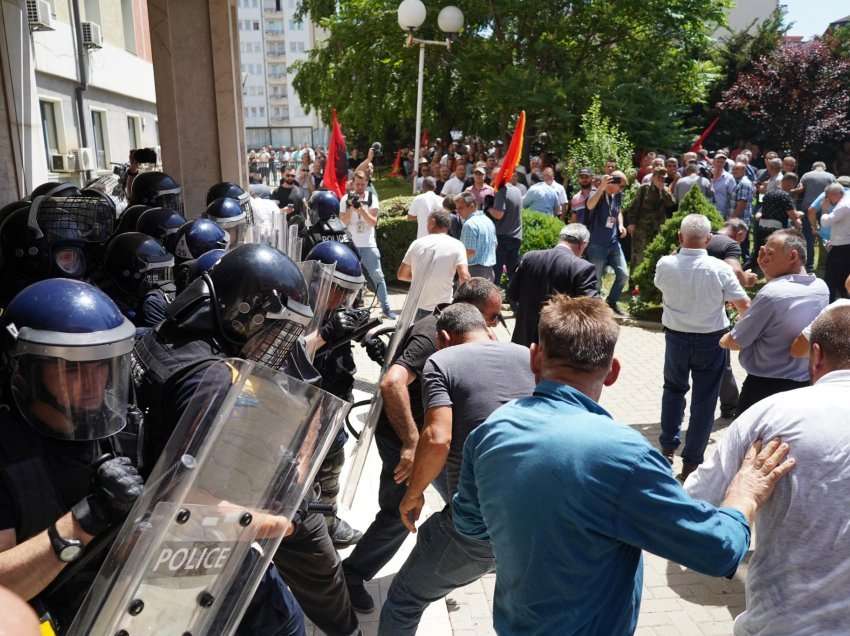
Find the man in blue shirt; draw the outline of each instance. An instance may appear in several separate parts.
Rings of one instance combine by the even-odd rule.
[[[554,296],[541,312],[539,345],[532,345],[531,367],[539,383],[531,397],[515,400],[497,410],[467,437],[457,493],[453,500],[453,523],[460,533],[479,540],[490,539],[496,559],[497,580],[494,601],[494,626],[498,634],[621,635],[635,632],[642,588],[641,548],[713,576],[732,576],[749,547],[750,525],[759,507],[768,499],[777,481],[794,467],[786,445],[778,440],[754,444],[728,488],[721,508],[690,498],[671,475],[669,463],[637,431],[615,422],[597,402],[603,387],[614,383],[621,367],[613,355],[619,330],[611,312],[597,299]]]
[[[544,181],[540,181],[529,188],[523,199],[523,207],[546,214],[554,216],[558,216],[560,205],[558,199],[558,194],[554,188]]]
[[[482,210],[478,210],[475,201],[471,192],[467,190],[454,198],[457,212],[463,220],[463,225],[460,239],[466,248],[469,272],[472,277],[482,277],[492,282],[494,278],[494,272],[493,267],[496,263],[496,246],[497,242],[495,225],[491,219],[485,215]]]
[[[622,314],[617,303],[628,280],[629,272],[620,242],[628,232],[623,220],[622,207],[622,189],[627,183],[625,175],[619,171],[615,171],[610,175],[603,175],[598,189],[591,195],[586,204],[585,223],[590,231],[590,242],[585,255],[596,268],[598,289],[600,292],[606,265],[614,269],[615,279],[606,299],[609,305],[615,313]]]

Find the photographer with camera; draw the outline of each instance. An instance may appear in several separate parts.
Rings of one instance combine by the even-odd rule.
[[[142,148],[138,149],[131,149],[129,153],[129,162],[124,173],[124,190],[129,199],[132,188],[132,184],[135,178],[139,173],[139,167],[143,164],[148,164],[155,165],[157,162],[157,155],[156,151],[150,148]]]
[[[622,190],[627,184],[626,175],[616,169],[611,175],[605,174],[600,177],[600,186],[587,201],[586,225],[590,231],[590,242],[586,252],[587,257],[596,268],[598,288],[600,292],[605,266],[611,266],[615,273],[615,280],[606,299],[609,305],[616,314],[622,314],[621,310],[617,307],[617,303],[628,280],[629,271],[620,242],[627,234],[627,229],[624,224],[622,210]]]
[[[344,195],[340,202],[340,219],[350,234],[366,271],[373,290],[377,296],[382,308],[383,315],[390,320],[398,317],[390,308],[386,284],[381,266],[380,253],[377,246],[375,231],[379,213],[379,203],[377,195],[371,190],[367,190],[368,182],[367,174],[359,169],[354,175],[354,183],[353,190]]]

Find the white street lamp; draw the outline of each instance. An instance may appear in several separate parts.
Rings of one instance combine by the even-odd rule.
[[[438,15],[438,26],[448,37],[443,41],[434,41],[415,38],[412,33],[424,24],[427,14],[426,8],[421,0],[403,0],[397,9],[398,22],[401,29],[408,32],[406,46],[412,46],[417,43],[420,48],[419,57],[416,117],[415,148],[413,188],[415,195],[416,179],[420,156],[421,130],[421,113],[422,109],[425,45],[432,45],[444,46],[450,50],[452,38],[462,30],[464,22],[463,12],[455,6],[445,6]]]

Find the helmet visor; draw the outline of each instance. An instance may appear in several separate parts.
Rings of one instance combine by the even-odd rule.
[[[128,403],[130,374],[129,365],[130,354],[99,360],[77,361],[27,354],[15,358],[12,376],[12,394],[17,408],[30,425],[43,435],[59,439],[74,441],[96,440],[113,435],[124,428]]]
[[[229,237],[229,240],[227,249],[232,249],[244,243],[248,242],[248,233],[249,227],[244,221],[237,224],[229,225],[219,224],[227,233]]]
[[[85,275],[86,269],[86,260],[84,250],[79,247],[61,247],[54,250],[54,262],[59,273],[65,276],[76,278],[81,278]]]
[[[247,341],[242,349],[242,354],[246,359],[255,361],[275,369],[281,368],[288,354],[311,321],[313,315],[310,308],[291,301],[292,308],[286,307],[275,313],[267,313],[261,327]]]

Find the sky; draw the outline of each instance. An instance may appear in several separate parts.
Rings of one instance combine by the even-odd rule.
[[[830,22],[850,14],[850,2],[846,0],[780,0],[787,8],[787,20],[794,23],[789,33],[791,35],[802,35],[809,39],[814,35],[821,35]]]

